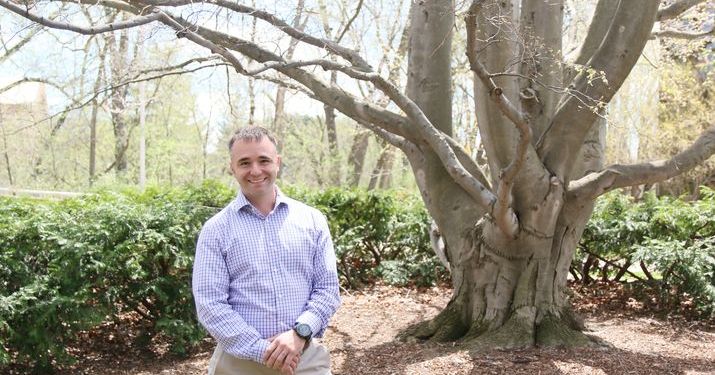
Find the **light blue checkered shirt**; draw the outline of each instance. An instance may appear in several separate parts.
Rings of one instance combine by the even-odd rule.
[[[335,254],[325,216],[318,210],[285,196],[278,190],[275,209],[265,217],[251,205],[242,192],[226,207],[204,224],[198,240],[194,265],[192,285],[199,321],[228,353],[237,357],[263,363],[263,356],[269,344],[268,338],[293,328],[296,322],[310,325],[315,336],[321,337],[340,303]]]

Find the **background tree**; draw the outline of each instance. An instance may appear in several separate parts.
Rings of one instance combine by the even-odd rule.
[[[597,196],[617,188],[659,181],[693,168],[715,152],[715,128],[711,126],[691,145],[668,160],[603,167],[603,145],[596,122],[636,64],[658,18],[676,16],[705,1],[687,0],[664,4],[650,0],[599,0],[584,41],[571,65],[564,61],[562,44],[564,0],[474,0],[458,10],[451,0],[429,0],[411,3],[405,86],[374,71],[369,48],[361,55],[350,45],[356,40],[337,42],[311,34],[320,28],[317,20],[302,31],[282,20],[290,17],[226,0],[178,0],[78,1],[71,6],[110,8],[132,15],[111,24],[89,27],[56,22],[38,16],[53,9],[53,3],[0,0],[1,6],[44,26],[91,34],[121,30],[156,21],[173,30],[178,38],[184,38],[219,56],[240,74],[290,84],[365,126],[406,154],[424,202],[446,241],[454,289],[452,300],[436,318],[414,327],[413,336],[438,340],[466,339],[473,348],[588,344],[572,314],[565,293],[568,268]],[[469,67],[475,75],[473,93],[475,112],[489,170],[487,174],[454,138],[452,99],[452,37],[455,29],[463,34]],[[253,18],[298,41],[301,60],[288,60],[278,53],[275,40],[252,40],[228,19],[204,16],[217,9]],[[361,85],[369,85],[390,101],[385,107],[358,94]],[[332,71],[339,72],[336,84],[329,84]],[[396,9],[382,9],[385,17],[397,14]]]

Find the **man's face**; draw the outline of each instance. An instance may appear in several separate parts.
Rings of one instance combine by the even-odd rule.
[[[275,145],[265,136],[259,141],[238,141],[233,144],[231,151],[231,171],[238,182],[244,195],[253,201],[273,197],[275,182],[281,163],[281,159],[277,152]]]

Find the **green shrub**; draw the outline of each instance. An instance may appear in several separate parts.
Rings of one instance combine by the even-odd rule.
[[[582,250],[623,267],[633,264],[642,264],[649,268],[661,290],[661,305],[666,306],[679,303],[686,294],[692,296],[697,309],[704,315],[715,316],[715,191],[702,187],[700,200],[691,202],[667,197],[658,198],[651,194],[646,195],[645,199],[635,202],[629,197],[616,193],[609,194],[599,199],[595,211],[584,232],[580,246]],[[573,260],[578,268],[583,268],[586,256],[584,252]]]
[[[186,353],[204,337],[205,333],[196,320],[190,282],[196,239],[203,223],[235,197],[235,192],[221,184],[208,181],[200,186],[177,189],[151,188],[142,193],[130,190],[119,192],[103,192],[58,202],[54,201],[0,197],[0,370],[10,362],[42,372],[72,361],[66,350],[80,332],[129,312],[140,316],[145,338],[160,335],[168,339],[173,352]],[[321,209],[327,215],[333,236],[342,280],[346,286],[355,286],[382,277],[388,282],[398,284],[414,283],[430,285],[445,274],[432,254],[427,235],[429,217],[417,198],[397,193],[371,193],[360,191],[331,190],[318,192],[286,187],[287,194]]]

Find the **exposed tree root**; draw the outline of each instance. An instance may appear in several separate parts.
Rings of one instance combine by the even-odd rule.
[[[476,337],[466,341],[467,347],[474,351],[482,351],[492,349],[510,349],[528,347],[534,345],[534,323],[535,309],[531,307],[520,309],[513,313],[507,321],[500,327],[492,331],[488,331]]]
[[[577,322],[573,320],[573,315],[567,315],[560,317],[553,314],[547,314],[541,321],[536,329],[536,344],[541,346],[560,347],[582,347],[601,346],[605,344],[602,341],[594,337],[585,334],[575,325]]]
[[[401,340],[408,341],[410,338],[422,340],[430,340],[440,342],[453,341],[459,339],[467,332],[468,328],[462,321],[461,306],[453,301],[448,304],[446,308],[438,314],[435,318],[423,322],[417,323],[409,327],[397,337]]]

